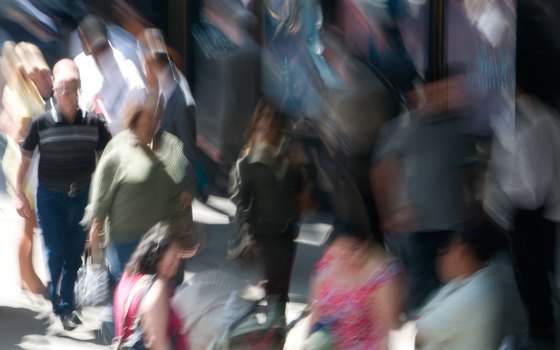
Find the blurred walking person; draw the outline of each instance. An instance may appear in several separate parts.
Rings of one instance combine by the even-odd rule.
[[[111,274],[115,284],[121,278],[124,268],[145,232],[161,220],[166,220],[179,230],[186,230],[192,222],[192,212],[190,207],[191,195],[183,186],[187,162],[182,150],[182,143],[178,138],[164,131],[159,138],[155,137],[157,128],[160,123],[163,107],[161,99],[156,91],[151,90],[147,92],[139,90],[134,94],[130,95],[123,114],[123,123],[127,128],[111,140],[99,162],[93,181],[90,196],[90,201],[82,223],[90,227],[89,236],[90,244],[107,246],[105,252]]]
[[[296,250],[295,240],[299,229],[298,223],[302,213],[308,188],[299,153],[287,151],[285,132],[287,117],[271,104],[261,99],[255,110],[248,133],[249,139],[244,155],[237,161],[230,180],[232,200],[237,206],[238,227],[247,227],[242,231],[236,231],[239,235],[230,240],[230,257],[249,256],[253,253],[264,270],[265,290],[271,304],[276,304],[270,316],[284,322],[285,305],[288,300],[289,283]]]
[[[181,235],[173,231],[172,227],[163,222],[157,224],[145,234],[135,250],[116,289],[114,298],[115,318],[115,334],[119,343],[134,349],[140,348],[184,350],[189,348],[187,335],[182,332],[182,321],[171,305],[171,298],[174,293],[173,284],[169,282],[175,277],[179,266],[180,252],[185,249]]]
[[[25,133],[34,117],[43,112],[46,106],[45,100],[48,100],[52,93],[52,84],[50,74],[50,70],[38,48],[32,44],[24,42],[17,44],[10,42],[5,42],[3,48],[2,71],[7,82],[2,94],[3,108],[2,123],[2,130],[8,137],[7,148],[2,160],[2,167],[6,179],[8,191],[13,195],[15,190],[16,173],[20,158],[19,146],[23,140]],[[46,295],[46,287],[35,272],[32,259],[34,230],[37,225],[37,219],[33,211],[29,218],[25,218],[18,253],[22,289],[35,294]],[[31,175],[26,186],[26,193],[34,208],[34,198],[36,182],[36,175]],[[36,165],[36,158],[32,164]]]
[[[560,164],[560,125],[558,113],[532,95],[522,94],[517,97],[515,121],[515,133],[509,140],[515,141],[508,145],[505,129],[497,129],[487,176],[484,197],[484,208],[489,217],[500,227],[509,233],[512,262],[518,288],[528,315],[528,337],[520,342],[521,348],[552,349],[556,338],[553,305],[553,292],[549,272],[553,270],[557,229],[560,221],[560,176],[557,169]]]
[[[86,238],[86,232],[79,224],[86,206],[91,177],[96,165],[98,154],[102,152],[111,137],[103,120],[78,108],[78,91],[80,87],[80,76],[74,61],[64,58],[53,67],[54,96],[57,101],[55,108],[42,114],[33,121],[21,147],[22,157],[17,172],[14,201],[19,215],[30,220],[34,212],[25,193],[25,178],[29,169],[33,151],[38,147],[40,156],[38,171],[37,214],[45,243],[47,260],[51,281],[48,286],[48,293],[55,313],[61,320],[65,330],[72,330],[81,323],[74,311],[74,286]]]
[[[87,111],[93,111],[104,115],[111,131],[114,136],[123,129],[122,122],[122,114],[127,96],[132,90],[144,88],[144,83],[134,63],[128,59],[118,50],[112,46],[108,39],[107,27],[103,19],[95,15],[88,15],[78,24],[78,33],[84,51],[74,58],[84,82],[84,86],[80,95],[80,107]]]
[[[303,349],[346,349],[388,350],[389,332],[399,326],[398,319],[403,307],[402,271],[398,263],[388,255],[383,246],[375,242],[371,236],[344,223],[337,223],[329,238],[328,248],[318,265],[311,291],[312,310],[310,324],[312,328]],[[319,347],[319,344],[330,343],[330,347]]]
[[[156,90],[162,98],[161,102],[163,106],[161,120],[156,131],[156,137],[160,137],[164,131],[174,135],[182,141],[183,152],[188,162],[187,169],[187,174],[184,178],[186,191],[193,197],[196,190],[194,168],[198,163],[196,140],[197,136],[195,114],[195,105],[186,79],[171,60],[166,47],[161,31],[155,28],[148,28],[140,34],[138,43],[141,59],[146,77],[147,83],[151,88]],[[186,85],[184,90],[182,84]]]

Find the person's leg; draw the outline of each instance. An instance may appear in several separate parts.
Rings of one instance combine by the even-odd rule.
[[[526,307],[528,315],[529,337],[540,340],[541,339],[547,340],[553,338],[553,309],[551,299],[551,290],[548,273],[553,238],[555,226],[554,224],[540,217],[540,212],[534,211],[519,211],[515,218],[515,228],[511,235],[510,244],[512,256],[512,262],[517,285],[522,299]]]
[[[105,253],[107,262],[112,281],[113,287],[114,288],[120,279],[129,260],[137,246],[138,242],[128,242],[116,243],[110,242],[106,248]]]
[[[263,245],[264,249],[262,253],[262,257],[265,273],[265,278],[267,282],[265,286],[266,294],[278,296],[282,301],[287,302],[292,268],[294,263],[296,248],[296,244],[291,237],[282,237],[278,238],[268,238],[259,242]]]
[[[33,241],[34,229],[37,225],[37,221],[35,213],[32,213],[30,218],[24,220],[24,226],[19,246],[19,260],[21,280],[22,288],[35,294],[46,295],[46,287],[36,273],[33,266],[33,261],[32,257],[33,253]]]
[[[77,276],[77,270],[82,266],[82,261],[81,257],[85,247],[87,233],[84,227],[79,224],[84,214],[84,209],[87,204],[88,196],[88,191],[73,197],[67,197],[67,215],[64,236],[64,246],[65,250],[63,270],[62,274],[60,292],[61,300],[60,307],[67,314],[74,310],[74,287]]]
[[[37,215],[44,239],[47,262],[51,281],[48,287],[48,293],[54,309],[55,314],[62,315],[63,311],[59,306],[59,298],[57,289],[63,265],[65,252],[63,232],[64,232],[64,223],[66,219],[66,215],[60,202],[60,194],[51,191],[43,187],[39,186],[37,193]]]
[[[263,247],[261,259],[263,263],[265,278],[267,282],[265,285],[268,307],[268,311],[267,315],[271,323],[281,325],[286,323],[285,312],[286,304],[289,300],[288,295],[292,269],[294,263],[297,245],[293,240],[293,235],[286,235],[286,237],[271,238],[267,238],[259,242]]]

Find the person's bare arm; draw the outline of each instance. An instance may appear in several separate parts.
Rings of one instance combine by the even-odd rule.
[[[399,317],[403,309],[404,302],[403,285],[403,281],[401,276],[397,276],[384,284],[372,295],[370,302],[370,318],[378,320],[379,330],[384,336],[380,349],[389,349],[389,332],[400,327]]]
[[[316,305],[316,301],[318,296],[319,284],[320,282],[316,276],[312,281],[310,286],[308,302],[311,309],[310,315],[309,317],[308,328],[305,332],[306,338],[310,336],[312,327],[316,324],[321,317],[320,312]]]
[[[93,218],[92,224],[89,233],[88,242],[86,247],[89,248],[95,247],[96,248],[100,247],[104,244],[103,239],[104,232],[103,230],[104,224],[101,218]]]
[[[141,322],[144,333],[144,342],[147,348],[154,350],[172,350],[172,343],[168,336],[167,332],[169,316],[169,296],[167,288],[167,281],[158,278],[147,293],[141,305]]]
[[[371,167],[370,172],[370,182],[376,204],[380,215],[382,230],[386,235],[390,235],[402,233],[411,232],[418,223],[417,217],[404,186],[404,181],[400,161],[396,156],[390,156]]]
[[[24,155],[22,155],[20,163],[18,169],[16,177],[16,186],[15,193],[13,197],[14,205],[19,215],[24,218],[30,218],[32,214],[32,210],[29,202],[25,194],[24,188],[25,184],[25,177],[29,169],[31,161],[31,158],[29,158]]]

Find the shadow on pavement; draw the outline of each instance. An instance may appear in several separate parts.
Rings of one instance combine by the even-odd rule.
[[[3,350],[16,349],[22,349],[16,345],[21,343],[24,337],[30,334],[45,334],[49,325],[42,320],[36,318],[37,313],[31,310],[24,308],[17,308],[5,306],[0,306],[0,331],[1,347]]]

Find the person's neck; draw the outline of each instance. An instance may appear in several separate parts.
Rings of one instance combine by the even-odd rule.
[[[98,67],[101,68],[106,65],[109,61],[110,59],[114,60],[113,53],[110,45],[108,45],[101,49],[95,54],[93,56],[95,62]]]
[[[140,144],[145,145],[150,148],[152,144],[154,136],[153,134],[149,134],[141,131],[132,129],[132,131]]]
[[[485,261],[474,260],[467,263],[463,266],[462,272],[459,277],[463,279],[468,278],[482,269],[488,265]]]
[[[78,111],[77,107],[73,109],[66,109],[68,110],[62,109],[60,109],[59,112],[62,117],[69,123],[73,123],[77,115]]]
[[[168,91],[172,87],[175,82],[171,67],[162,65],[156,68],[157,70],[156,76],[159,89],[161,93]]]

